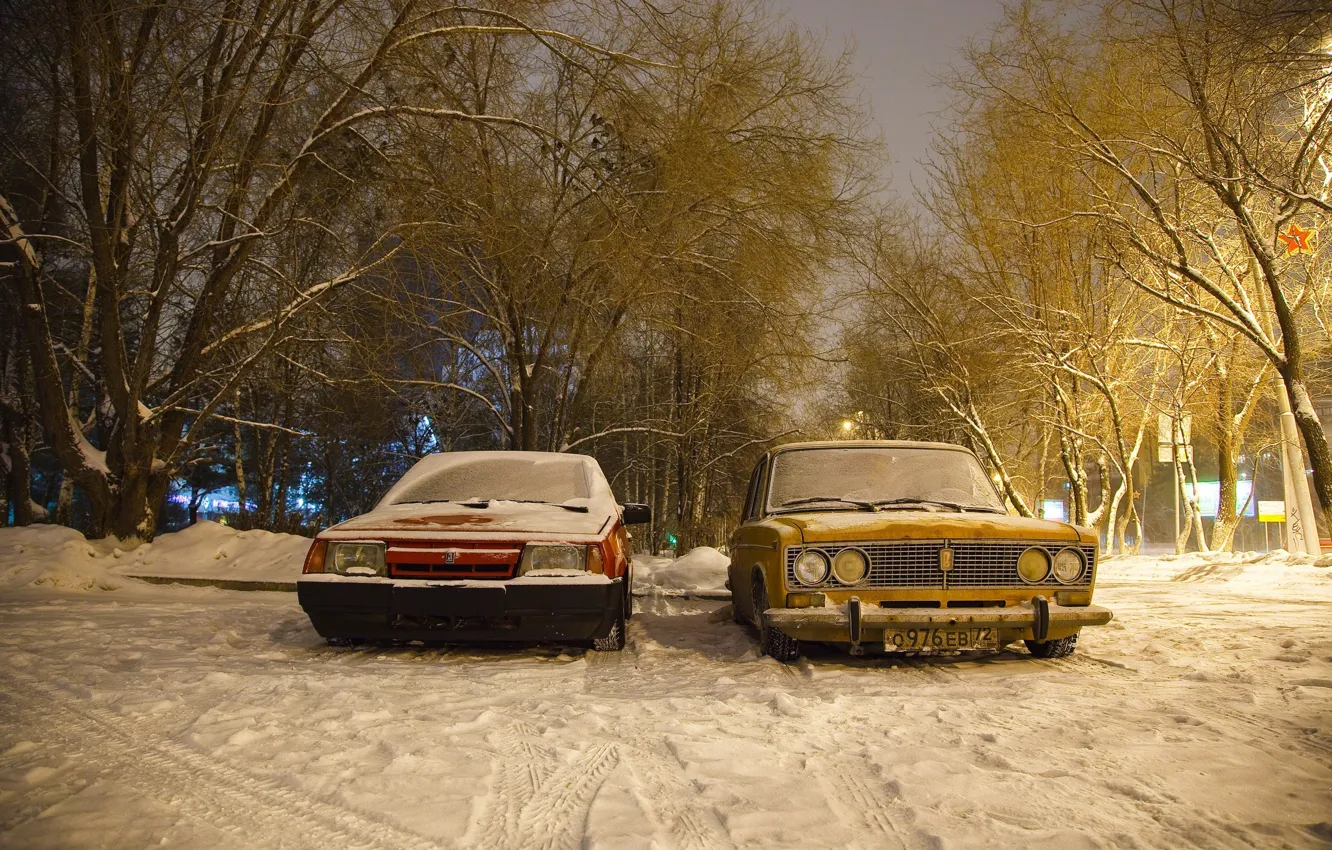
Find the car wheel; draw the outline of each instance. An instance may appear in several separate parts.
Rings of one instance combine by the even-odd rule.
[[[608,634],[601,638],[593,638],[593,648],[598,651],[620,651],[624,649],[626,644],[626,619],[625,610],[627,606],[631,604],[627,594],[617,607],[617,615]]]
[[[771,626],[764,615],[762,608],[762,600],[767,600],[767,595],[763,579],[761,575],[754,578],[752,599],[754,610],[754,620],[759,632],[759,646],[760,654],[769,656],[780,662],[789,664],[798,660],[800,653],[799,640],[790,637],[778,629]]]
[[[632,575],[632,573],[627,572],[625,580],[624,609],[626,622],[632,618],[633,614]]]
[[[1034,657],[1051,659],[1067,657],[1075,651],[1078,635],[1074,634],[1063,638],[1041,642],[1030,640],[1024,641],[1029,651]]]
[[[327,645],[335,647],[353,647],[362,645],[366,642],[364,638],[342,637],[331,637],[326,639]]]

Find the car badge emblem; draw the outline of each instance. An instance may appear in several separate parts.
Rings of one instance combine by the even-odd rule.
[[[444,559],[446,564],[454,564],[456,556],[455,552],[451,550],[445,552],[445,557]]]
[[[955,557],[955,551],[950,548],[944,548],[939,551],[939,568],[942,572],[947,573],[953,569]]]

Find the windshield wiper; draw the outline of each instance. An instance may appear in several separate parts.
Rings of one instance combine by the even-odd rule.
[[[589,513],[589,508],[584,505],[571,505],[543,500],[527,499],[517,499],[516,502],[532,504],[540,504],[556,506],[574,512],[585,513]]]
[[[835,502],[852,505],[870,511],[877,511],[878,507],[874,503],[837,497],[817,496],[786,501],[777,507],[779,511],[786,508],[823,502]]]
[[[1005,512],[1000,509],[991,506],[977,505],[968,505],[957,502],[909,497],[874,502],[875,509],[893,509],[916,505],[932,505],[944,507],[961,512],[972,511],[978,511],[998,513]]]
[[[503,499],[502,501],[509,501],[521,503],[550,505],[574,512],[589,513],[588,507],[583,505],[571,505],[551,502],[546,500],[524,499]],[[482,498],[466,501],[455,502],[461,506],[473,508],[488,508],[493,499],[487,498]],[[452,503],[451,499],[426,499],[424,500],[413,500],[403,501],[395,504],[419,504]]]

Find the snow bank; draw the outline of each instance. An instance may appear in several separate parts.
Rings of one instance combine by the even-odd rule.
[[[634,582],[637,590],[668,595],[678,595],[686,593],[724,593],[729,557],[714,548],[705,546],[696,548],[675,560],[644,555],[634,556]]]
[[[153,543],[140,546],[120,559],[112,572],[190,578],[224,578],[255,581],[296,581],[312,540],[299,536],[258,530],[240,531],[212,522],[200,522],[181,531],[160,536]]]
[[[1332,554],[1320,557],[1277,550],[1270,553],[1248,552],[1224,553],[1192,553],[1181,555],[1123,556],[1104,558],[1098,569],[1097,582],[1181,582],[1213,585],[1220,590],[1249,595],[1332,602]]]
[[[114,541],[87,541],[78,531],[59,525],[34,525],[29,527],[0,529],[0,590],[9,590],[32,584],[83,590],[116,590],[125,582],[108,572],[111,551],[116,547]]]
[[[240,531],[215,523],[204,521],[179,532],[161,535],[153,543],[127,543],[115,539],[86,540],[79,532],[62,526],[46,525],[0,529],[0,591],[32,584],[80,590],[114,590],[126,585],[125,576],[148,575],[176,578],[216,578],[255,581],[296,581],[310,541],[302,537],[259,530]]]

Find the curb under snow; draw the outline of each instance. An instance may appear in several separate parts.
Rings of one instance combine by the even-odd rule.
[[[155,584],[167,585],[174,584],[203,587],[214,587],[227,590],[293,592],[297,590],[296,582],[188,577],[119,573],[120,577],[136,579]]]

